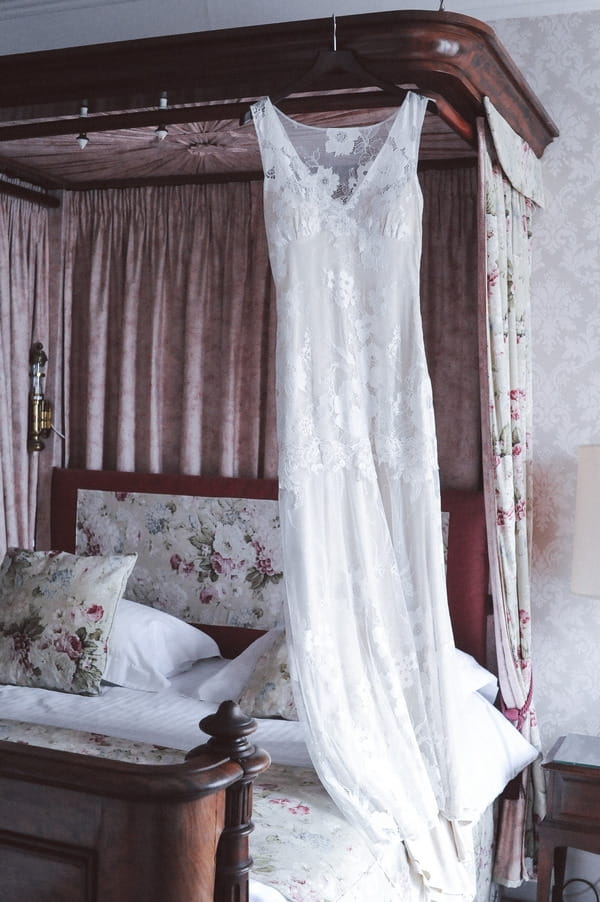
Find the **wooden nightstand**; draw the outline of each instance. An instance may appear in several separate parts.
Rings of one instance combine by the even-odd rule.
[[[574,734],[559,738],[543,765],[548,775],[548,785],[547,814],[539,828],[537,902],[562,902],[567,849],[571,847],[600,854],[600,737]],[[550,896],[552,870],[554,870],[554,887]]]

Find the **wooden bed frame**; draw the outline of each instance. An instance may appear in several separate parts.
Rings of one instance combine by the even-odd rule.
[[[16,141],[16,156],[7,158],[5,172],[43,188],[34,191],[0,178],[0,190],[55,207],[61,202],[52,193],[52,188],[80,189],[145,184],[168,184],[212,180],[210,174],[124,178],[118,170],[108,177],[91,172],[88,180],[73,180],[66,165],[60,175],[44,173],[44,165],[19,162],[20,141],[42,138],[47,149],[53,137],[151,126],[228,120],[236,124],[248,110],[250,98],[288,94],[304,79],[318,55],[332,48],[332,19],[316,19],[12,55],[0,57],[0,141],[7,152]],[[399,85],[415,85],[436,99],[437,119],[444,127],[432,124],[432,155],[452,159],[477,146],[477,118],[484,117],[484,97],[489,97],[499,112],[539,156],[559,132],[490,27],[473,18],[455,13],[417,9],[337,17],[340,50],[351,53],[376,80]],[[360,82],[346,72],[333,70],[312,87],[284,101],[282,109],[291,114],[397,106],[399,96]],[[260,177],[256,162],[248,172],[226,172],[226,179]],[[164,90],[169,91],[169,108],[157,114],[157,99]],[[91,109],[84,119],[74,117],[85,96]]]
[[[139,765],[14,743],[0,741],[0,896],[4,902],[129,902],[140,899],[146,902],[238,902],[247,898],[248,873],[251,865],[248,850],[252,780],[269,765],[268,755],[251,744],[247,738],[257,725],[231,703],[223,703],[217,713],[201,721],[201,728],[213,738],[190,752],[182,765]]]
[[[188,755],[188,762],[179,766],[152,766],[134,765],[0,741],[0,867],[3,902],[50,899],[62,902],[131,902],[133,898],[154,902],[247,902],[249,867],[248,837],[251,831],[252,780],[268,766],[268,755],[252,746],[247,738],[256,725],[228,702],[216,715],[203,720],[200,727],[214,738]],[[487,557],[482,494],[452,491],[443,493],[443,508],[449,511],[448,582],[451,612],[458,647],[485,661],[485,624],[487,612]],[[52,548],[74,552],[77,496],[78,489],[202,496],[277,498],[276,481],[57,469],[52,480]],[[255,630],[201,626],[217,639],[224,654],[233,657],[261,633]]]

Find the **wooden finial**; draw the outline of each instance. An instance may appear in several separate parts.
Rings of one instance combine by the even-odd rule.
[[[254,719],[244,714],[236,703],[232,701],[224,701],[220,705],[216,713],[205,717],[199,722],[200,729],[211,737],[205,745],[197,747],[189,752],[186,757],[191,758],[201,751],[210,750],[229,758],[240,761],[253,755],[256,750],[253,744],[248,740],[248,736],[256,730],[257,724]]]

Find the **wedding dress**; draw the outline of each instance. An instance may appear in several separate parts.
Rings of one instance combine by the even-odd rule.
[[[266,98],[252,108],[263,163],[265,216],[272,271],[277,291],[277,401],[280,499],[290,648],[298,706],[309,726],[311,758],[324,784],[346,816],[363,829],[397,888],[402,886],[402,859],[419,872],[426,899],[473,898],[471,883],[456,852],[452,826],[460,817],[460,763],[455,750],[451,666],[454,645],[447,606],[434,417],[419,309],[422,198],[417,177],[418,148],[427,99],[410,92],[400,108],[386,121],[366,127],[313,128],[287,117]],[[398,891],[389,898],[410,901]]]

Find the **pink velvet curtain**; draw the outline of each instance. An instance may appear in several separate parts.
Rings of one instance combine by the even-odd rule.
[[[274,401],[275,307],[264,229],[261,182],[81,192],[64,197],[63,312],[65,331],[66,386],[67,464],[72,467],[275,477],[277,465]],[[423,252],[423,319],[438,425],[442,483],[456,488],[478,488],[481,474],[477,347],[475,259],[461,250],[476,239],[476,175],[473,167],[426,171],[421,176],[427,222]]]
[[[26,200],[0,195],[0,504],[0,558],[8,546],[15,545],[32,548],[34,544],[37,486],[38,456],[29,454],[27,448],[29,374],[29,355],[31,344],[37,340],[48,346],[47,268],[48,264],[48,211]]]
[[[67,387],[68,463],[70,467],[251,476],[275,476],[277,469],[274,411],[274,352],[275,310],[262,217],[262,183],[256,182],[82,192],[69,196],[66,202],[64,296],[69,383]]]
[[[441,482],[444,487],[469,490],[481,489],[481,443],[477,305],[477,170],[475,166],[423,170],[419,176],[424,198],[424,220],[421,274],[421,305],[426,352],[433,391]]]

